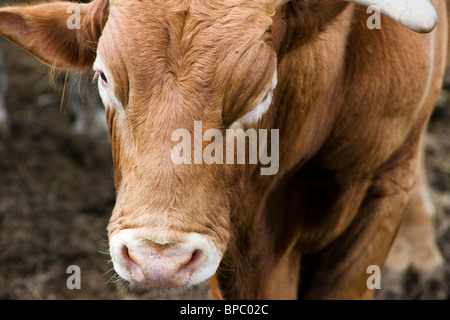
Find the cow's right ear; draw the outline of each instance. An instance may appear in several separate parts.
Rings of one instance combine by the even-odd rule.
[[[67,2],[56,2],[44,4],[23,6],[7,7],[0,9],[0,34],[19,45],[44,62],[52,67],[62,69],[73,69],[84,70],[92,67],[95,59],[98,42],[109,15],[109,0],[96,0],[88,4],[78,4]]]

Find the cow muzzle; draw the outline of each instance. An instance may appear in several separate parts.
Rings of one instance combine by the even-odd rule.
[[[140,229],[128,229],[119,231],[110,238],[110,252],[115,270],[120,277],[132,283],[147,287],[169,288],[186,287],[200,283],[210,278],[216,271],[221,260],[221,256],[210,238],[201,234],[191,233],[177,235],[176,241],[168,241],[168,239],[153,239],[147,236],[150,232]]]

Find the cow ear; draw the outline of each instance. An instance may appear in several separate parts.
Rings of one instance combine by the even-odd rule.
[[[88,4],[77,4],[66,2],[56,2],[44,4],[13,7],[7,7],[0,9],[0,34],[19,45],[44,62],[52,67],[62,69],[73,69],[84,70],[92,67],[95,59],[98,42],[109,14],[109,0],[96,0]]]
[[[367,7],[372,6],[378,7],[381,12],[406,27],[418,33],[427,33],[432,31],[435,27],[437,23],[437,15],[429,0],[344,0],[349,2],[353,2]]]

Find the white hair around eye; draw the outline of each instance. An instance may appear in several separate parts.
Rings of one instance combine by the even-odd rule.
[[[119,99],[115,95],[115,85],[114,80],[110,72],[106,67],[101,58],[98,55],[93,67],[93,68],[96,73],[96,77],[98,77],[98,85],[99,93],[105,107],[106,108],[112,108],[119,112],[119,114],[124,114],[123,106]]]
[[[229,128],[238,128],[244,126],[248,126],[256,123],[260,121],[264,114],[268,111],[273,99],[273,93],[277,85],[278,80],[277,77],[277,71],[275,71],[273,76],[271,85],[269,89],[262,92],[258,98],[256,99],[257,103],[253,109],[248,112],[243,116],[235,121]]]

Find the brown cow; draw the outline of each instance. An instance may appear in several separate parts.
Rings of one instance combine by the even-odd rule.
[[[215,297],[239,299],[310,298],[347,299],[370,298],[374,292],[367,287],[368,267],[374,265],[382,268],[409,203],[422,203],[424,193],[411,190],[424,188],[417,179],[423,132],[441,86],[445,64],[447,37],[446,4],[444,0],[432,0],[438,16],[427,0],[351,0],[357,4],[336,0],[146,0],[97,0],[74,8],[72,3],[57,3],[0,9],[0,33],[55,68],[86,70],[94,66],[109,125],[115,169],[117,201],[109,226],[110,250],[115,269],[121,277],[139,285],[154,287],[176,287],[189,286],[209,279]],[[280,162],[273,175],[262,174],[263,162],[238,164],[200,161],[177,162],[188,151],[196,155],[209,147],[207,141],[227,143],[246,136],[250,140],[252,130],[279,130],[279,139],[266,144]],[[195,135],[200,121],[202,138],[192,145],[190,138],[174,156],[174,133]],[[368,29],[366,5],[384,13],[378,29]],[[429,224],[425,206],[409,205],[409,215]],[[436,250],[433,240],[427,250]],[[215,155],[222,150],[214,144]]]

